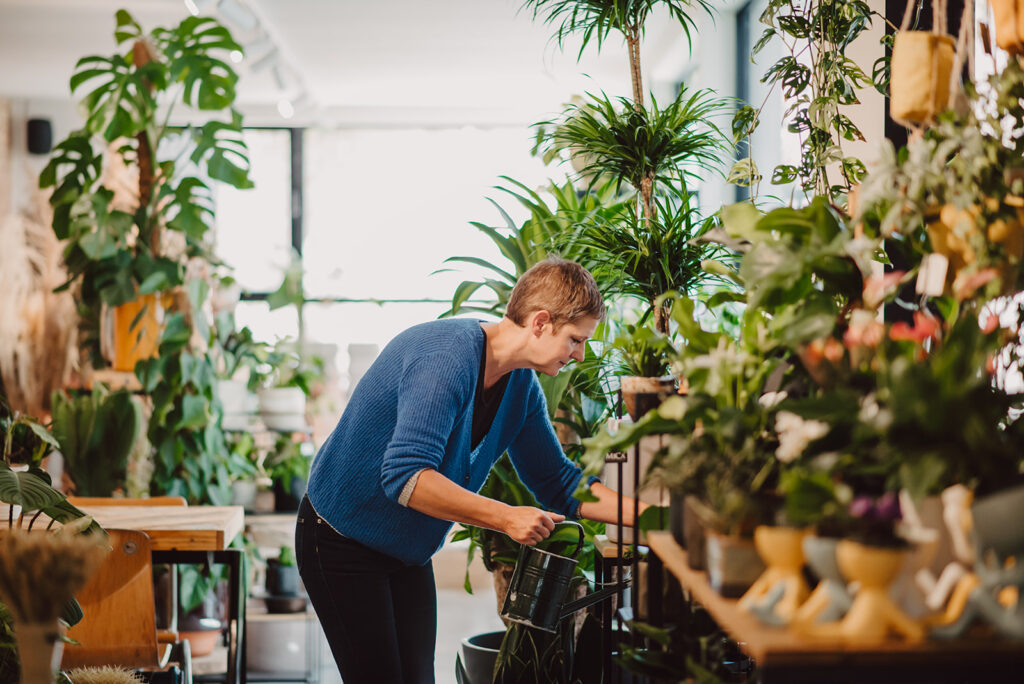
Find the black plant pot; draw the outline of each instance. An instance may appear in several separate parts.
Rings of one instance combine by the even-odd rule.
[[[463,639],[461,653],[456,662],[456,677],[459,684],[490,684],[493,680],[493,673],[500,646],[505,635],[505,631],[497,631],[477,635]]]
[[[302,499],[306,492],[307,483],[304,478],[297,476],[293,476],[289,483],[289,487],[286,489],[283,482],[278,480],[274,481],[273,488],[275,499],[274,508],[275,512],[293,512],[297,511]]]
[[[283,565],[275,558],[267,560],[266,583],[266,590],[269,595],[277,597],[294,596],[300,595],[300,580],[297,565]]]

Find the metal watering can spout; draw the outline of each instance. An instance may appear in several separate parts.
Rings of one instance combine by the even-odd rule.
[[[599,602],[617,591],[615,587],[595,592],[573,602],[564,603],[578,561],[576,557],[581,549],[584,541],[584,528],[578,522],[564,521],[555,525],[572,525],[578,529],[578,541],[570,557],[564,556],[536,547],[522,545],[501,613],[502,618],[551,632],[556,631],[557,622],[581,609]]]

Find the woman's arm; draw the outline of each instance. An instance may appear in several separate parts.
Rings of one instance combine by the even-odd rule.
[[[533,545],[548,537],[554,528],[555,523],[565,519],[562,515],[526,506],[512,506],[471,492],[459,486],[435,470],[428,469],[420,472],[408,504],[410,508],[433,517],[500,531],[522,544]]]
[[[583,502],[579,508],[581,517],[609,524],[616,524],[618,515],[618,495],[616,491],[596,481],[590,488],[591,493],[598,497],[598,502]],[[623,496],[622,505],[623,525],[628,526],[633,526],[634,498]],[[638,510],[641,514],[648,508],[649,504],[640,501]]]

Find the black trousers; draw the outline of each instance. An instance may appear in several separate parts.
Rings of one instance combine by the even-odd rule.
[[[412,567],[341,535],[317,515],[305,497],[299,507],[295,544],[299,572],[330,646],[344,684],[432,684],[434,680],[434,655],[437,627],[436,592],[432,565]]]

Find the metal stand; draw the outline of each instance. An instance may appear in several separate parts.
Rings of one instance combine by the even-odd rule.
[[[244,552],[240,549],[228,549],[217,551],[176,550],[152,551],[153,564],[194,564],[198,565],[215,564],[227,564],[229,569],[228,631],[228,660],[225,681],[229,684],[246,684],[245,662],[246,654],[244,629],[245,625],[245,601],[242,571],[244,560]],[[196,676],[197,681],[203,677]],[[216,679],[221,680],[219,674]]]

